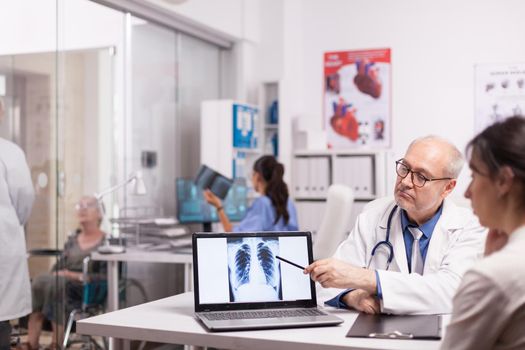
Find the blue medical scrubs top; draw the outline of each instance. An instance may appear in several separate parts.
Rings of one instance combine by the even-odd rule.
[[[252,206],[247,211],[246,215],[242,221],[232,229],[235,232],[245,232],[268,231],[298,231],[297,215],[295,207],[291,199],[288,197],[287,208],[290,217],[286,225],[282,216],[275,225],[274,223],[276,216],[276,211],[271,202],[271,199],[267,196],[262,196],[254,200]]]

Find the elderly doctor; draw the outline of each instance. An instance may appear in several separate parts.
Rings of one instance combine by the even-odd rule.
[[[412,141],[404,157],[396,162],[397,179],[394,192],[395,200],[381,199],[371,203],[357,219],[354,229],[349,236],[338,248],[333,258],[320,260],[306,267],[305,272],[324,287],[331,287],[328,293],[333,298],[326,303],[338,307],[347,307],[368,313],[419,314],[451,313],[452,298],[466,269],[477,259],[482,256],[485,237],[484,230],[468,208],[460,208],[446,198],[456,186],[456,180],[463,165],[463,157],[456,147],[447,141],[433,135]]]
[[[0,349],[10,349],[10,335],[11,329],[9,321],[31,313],[31,293],[26,253],[24,230],[23,226],[30,214],[34,198],[34,193],[29,170],[22,150],[16,145],[0,137]],[[0,99],[0,119],[3,113],[2,103]]]

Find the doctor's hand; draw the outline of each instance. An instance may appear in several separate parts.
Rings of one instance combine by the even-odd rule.
[[[347,289],[347,288],[362,289],[371,294],[376,293],[376,279],[374,271],[354,266],[337,259],[330,258],[318,260],[306,267],[304,271],[305,274],[310,274],[310,277],[315,281],[320,283],[323,287],[327,288],[332,287],[332,288]]]
[[[485,251],[484,255],[487,256],[503,248],[507,244],[509,237],[505,232],[498,230],[490,229],[487,235],[485,246]]]
[[[212,192],[208,189],[207,189],[203,192],[205,200],[216,208],[218,208],[222,206],[222,203],[219,197],[218,197]]]
[[[342,300],[347,306],[356,310],[362,312],[369,314],[380,314],[380,304],[378,299],[364,290],[360,289],[355,289],[346,294],[342,299]]]

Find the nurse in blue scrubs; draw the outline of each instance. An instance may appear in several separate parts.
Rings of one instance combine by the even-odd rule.
[[[287,184],[283,181],[284,167],[272,156],[262,156],[254,163],[252,177],[252,181],[253,187],[261,196],[254,200],[245,217],[238,225],[233,226],[224,212],[221,200],[210,191],[206,189],[204,196],[208,202],[216,208],[218,212],[219,218],[226,232],[286,231],[293,231],[298,230],[297,216],[295,207],[289,195]]]

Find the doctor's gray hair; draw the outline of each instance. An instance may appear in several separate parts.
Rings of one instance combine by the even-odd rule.
[[[413,140],[409,146],[409,148],[416,144],[420,142],[426,142],[428,141],[440,143],[447,148],[449,158],[444,170],[444,176],[453,178],[457,179],[463,167],[464,163],[464,158],[462,154],[457,147],[448,140],[439,136],[433,135],[429,135]]]

